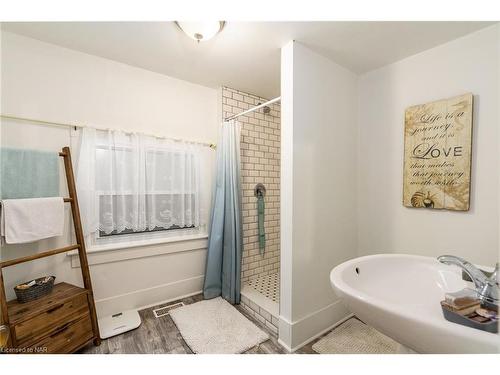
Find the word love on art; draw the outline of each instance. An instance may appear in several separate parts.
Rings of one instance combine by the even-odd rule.
[[[410,107],[405,111],[405,142],[403,194],[403,204],[408,207],[468,211],[470,204],[470,185],[472,141],[473,96],[469,93],[461,96]]]
[[[463,155],[463,147],[459,146],[444,148],[439,148],[437,144],[430,145],[426,143],[423,143],[416,146],[413,151],[413,157],[420,159],[426,159],[439,158],[442,156],[447,157],[451,156],[452,157],[459,157]]]

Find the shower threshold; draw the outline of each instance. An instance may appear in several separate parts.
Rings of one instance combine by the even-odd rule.
[[[279,276],[278,272],[273,274],[253,277],[243,284],[241,292],[241,304],[245,311],[257,320],[268,327],[273,333],[278,334],[279,318]]]

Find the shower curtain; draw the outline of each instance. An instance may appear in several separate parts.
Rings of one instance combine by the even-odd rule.
[[[241,274],[242,233],[240,173],[240,124],[234,120],[222,123],[217,150],[217,160],[216,181],[212,205],[211,220],[203,294],[205,299],[209,299],[221,296],[232,304],[240,303]]]

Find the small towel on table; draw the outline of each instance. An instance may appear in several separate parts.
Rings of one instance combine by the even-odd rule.
[[[62,236],[64,229],[64,201],[62,197],[51,197],[49,198],[11,199],[2,200],[0,227],[0,233],[7,244],[16,244],[32,242],[56,236]]]

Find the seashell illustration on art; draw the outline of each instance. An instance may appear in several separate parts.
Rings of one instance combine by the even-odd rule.
[[[421,191],[417,191],[412,195],[411,199],[411,203],[413,207],[420,208],[434,208],[433,194],[432,196],[429,191],[427,191],[427,195],[425,192]]]

